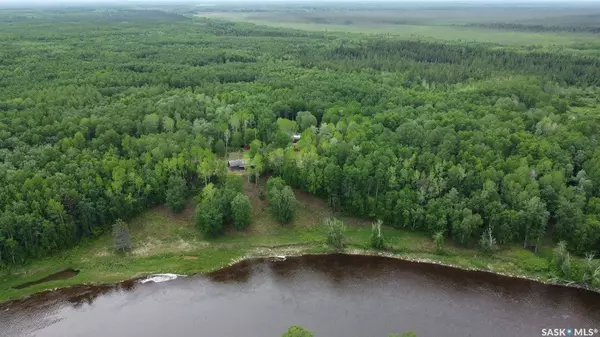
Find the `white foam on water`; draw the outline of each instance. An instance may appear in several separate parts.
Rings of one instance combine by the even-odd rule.
[[[185,275],[172,274],[166,273],[168,274],[156,274],[148,276],[147,278],[140,281],[140,282],[144,284],[149,282],[158,283],[174,280],[178,278],[179,277],[185,277]]]

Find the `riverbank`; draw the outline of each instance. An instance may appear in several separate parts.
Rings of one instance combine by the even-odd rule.
[[[174,215],[165,206],[158,206],[129,221],[131,227],[134,246],[131,252],[125,255],[117,254],[112,251],[112,237],[108,234],[83,244],[73,249],[54,256],[38,260],[25,266],[9,270],[0,271],[0,302],[27,296],[41,291],[80,284],[112,283],[156,273],[195,274],[216,270],[246,258],[285,255],[320,254],[334,252],[325,242],[326,233],[321,223],[323,219],[335,216],[322,200],[300,191],[296,191],[299,203],[297,217],[291,225],[283,227],[270,218],[267,212],[266,205],[259,197],[261,186],[246,185],[246,194],[250,197],[253,207],[254,222],[245,233],[231,232],[216,240],[206,240],[195,230],[193,218],[193,202],[189,203],[181,214]],[[491,272],[508,276],[525,278],[546,283],[556,283],[549,275],[548,265],[551,254],[551,247],[543,247],[537,255],[530,251],[516,246],[504,246],[492,255],[477,250],[454,246],[449,240],[442,252],[438,252],[430,237],[422,233],[386,228],[383,232],[388,248],[385,252],[373,251],[368,246],[371,229],[370,222],[361,219],[341,217],[348,226],[346,233],[346,253],[381,255],[413,261],[441,264],[463,269]],[[72,269],[80,271],[71,278],[49,281],[21,289],[14,288],[20,285],[39,280],[66,269]]]

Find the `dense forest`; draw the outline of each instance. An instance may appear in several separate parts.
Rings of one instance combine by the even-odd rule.
[[[382,220],[384,225],[440,234],[465,246],[476,244],[484,232],[500,244],[517,243],[533,249],[542,241],[567,241],[568,249],[578,254],[600,251],[600,88],[600,58],[578,54],[507,49],[488,44],[446,43],[431,41],[402,41],[390,36],[370,36],[296,31],[196,18],[153,10],[81,9],[49,12],[17,10],[0,13],[0,249],[0,265],[17,264],[70,247],[110,229],[117,219],[126,219],[151,206],[225,180],[227,153],[250,147],[245,155],[257,180],[263,172],[281,177],[285,183],[326,199],[332,208],[355,216]],[[243,227],[249,222],[241,215],[233,221]],[[301,132],[301,139],[294,144],[290,135]],[[237,196],[236,205],[248,202]]]

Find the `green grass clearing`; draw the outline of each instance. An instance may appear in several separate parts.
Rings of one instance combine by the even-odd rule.
[[[215,12],[196,14],[200,17],[242,22],[281,28],[287,28],[311,31],[320,31],[354,33],[375,34],[389,34],[406,39],[431,39],[436,40],[489,43],[505,45],[546,47],[555,46],[574,46],[578,44],[593,44],[598,45],[598,35],[589,33],[555,32],[529,32],[511,31],[483,28],[451,26],[447,25],[423,24],[416,25],[400,24],[379,24],[375,22],[351,24],[317,24],[294,19],[290,14],[282,13],[276,16],[271,13],[263,14],[236,12]]]

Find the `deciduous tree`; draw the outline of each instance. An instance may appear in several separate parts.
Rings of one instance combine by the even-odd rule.
[[[252,221],[252,209],[251,204],[247,196],[240,193],[238,193],[235,198],[231,202],[231,207],[234,226],[239,230],[245,229]]]
[[[172,211],[176,213],[180,212],[184,209],[185,205],[185,200],[187,193],[187,188],[185,180],[181,176],[177,175],[171,175],[168,182],[168,186],[166,194],[166,201],[168,206]]]

